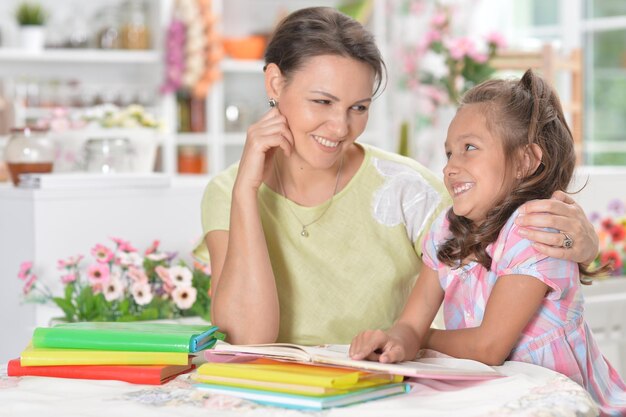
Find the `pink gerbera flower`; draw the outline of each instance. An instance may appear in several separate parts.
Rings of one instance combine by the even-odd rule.
[[[122,246],[129,244],[129,242],[120,238],[112,237],[111,236],[111,240],[115,243],[117,247]]]
[[[97,262],[102,263],[109,263],[114,255],[110,249],[105,246],[101,244],[96,244],[91,250],[91,254],[96,258]]]
[[[25,261],[20,264],[20,268],[18,274],[18,278],[22,280],[26,280],[29,277],[33,264],[31,261]]]
[[[160,265],[155,268],[155,271],[164,284],[163,287],[166,293],[171,293],[174,288],[174,284],[171,278],[170,274],[169,269]]]
[[[93,264],[88,267],[87,271],[87,275],[89,280],[92,285],[100,285],[104,284],[109,280],[110,272],[108,265],[104,264]]]
[[[58,269],[62,269],[71,268],[77,266],[79,262],[83,259],[83,255],[76,255],[78,256],[73,256],[66,259],[67,260],[60,259],[62,260],[58,260],[57,265]]]
[[[150,247],[146,249],[145,254],[146,256],[156,252],[160,243],[160,241],[158,240],[154,240]]]
[[[505,37],[501,33],[497,32],[490,32],[486,37],[487,42],[494,45],[497,49],[504,48],[508,45],[507,44]]]
[[[61,278],[61,282],[66,285],[72,282],[76,281],[77,277],[76,274],[72,273],[67,273],[69,274],[62,275]]]
[[[134,282],[143,284],[147,284],[148,282],[148,278],[144,270],[138,268],[134,266],[130,266],[128,269],[128,275]]]

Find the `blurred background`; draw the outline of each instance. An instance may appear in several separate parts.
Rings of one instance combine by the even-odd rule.
[[[97,0],[86,2],[71,0],[5,0],[0,5],[0,149],[5,148],[12,129],[38,125],[54,143],[54,172],[107,170],[100,163],[104,146],[118,153],[117,171],[157,171],[180,175],[214,174],[239,158],[246,127],[265,110],[261,60],[267,38],[276,22],[290,10],[313,5],[335,6],[357,18],[373,31],[390,69],[388,88],[373,106],[370,128],[361,140],[415,157],[439,173],[442,161],[440,147],[458,95],[477,82],[492,76],[518,75],[529,66],[541,71],[557,85],[576,138],[581,165],[626,165],[626,94],[626,3],[619,0],[338,0],[334,1],[280,0]],[[8,181],[5,152],[0,150],[0,180]]]
[[[88,0],[3,0],[0,4],[0,275],[7,285],[0,296],[0,330],[16,336],[0,346],[0,360],[7,360],[25,346],[34,325],[46,325],[59,311],[44,305],[24,305],[19,295],[27,292],[16,277],[22,261],[33,261],[33,271],[55,291],[61,286],[55,266],[59,259],[86,253],[96,243],[118,236],[141,248],[148,248],[160,239],[164,248],[189,260],[191,250],[201,237],[200,202],[208,178],[240,159],[247,127],[267,110],[261,59],[270,33],[281,18],[295,9],[317,5],[335,7],[361,21],[372,31],[387,63],[389,79],[385,91],[375,99],[370,111],[370,123],[359,140],[415,158],[439,175],[445,161],[443,142],[459,96],[473,85],[491,77],[519,76],[529,67],[541,72],[558,90],[575,139],[578,161],[575,184],[576,198],[597,227],[601,249],[597,260],[614,259],[615,277],[588,290],[588,319],[601,338],[602,350],[624,374],[626,370],[626,333],[623,322],[626,306],[626,167],[626,0]]]

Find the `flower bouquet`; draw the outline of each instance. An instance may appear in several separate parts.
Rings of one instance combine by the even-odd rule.
[[[86,321],[128,321],[166,319],[195,316],[210,320],[210,271],[203,265],[195,261],[192,270],[183,261],[175,262],[176,253],[159,251],[159,241],[155,241],[142,255],[127,241],[113,237],[114,248],[98,243],[90,250],[93,260],[85,268],[82,266],[84,255],[79,255],[57,261],[60,272],[60,279],[64,286],[63,296],[55,296],[45,284],[37,278],[32,262],[23,262],[17,277],[24,282],[23,293],[25,302],[54,303],[64,312],[64,320],[69,322]]]
[[[435,172],[440,172],[447,160],[440,147],[446,135],[449,124],[454,116],[461,96],[470,88],[492,77],[496,70],[491,64],[494,57],[505,45],[504,37],[500,33],[494,32],[483,35],[469,35],[468,4],[412,0],[398,3],[406,5],[397,10],[403,18],[400,22],[405,21],[403,38],[398,38],[398,46],[395,53],[398,58],[396,72],[399,91],[406,94],[398,94],[400,114],[398,153],[413,157]]]
[[[626,206],[622,200],[615,199],[608,203],[607,215],[602,215],[596,212],[590,215],[590,219],[596,228],[599,240],[600,251],[593,265],[596,267],[607,263],[612,265],[613,270],[612,275],[617,276],[626,275]]]
[[[421,100],[418,110],[426,117],[432,117],[437,107],[444,105],[456,105],[461,95],[470,88],[490,78],[496,70],[489,63],[499,50],[505,47],[504,37],[496,32],[488,34],[482,43],[468,36],[455,36],[453,20],[455,9],[450,6],[437,4],[429,24],[428,30],[417,45],[410,45],[401,51],[403,65],[401,70],[404,87],[416,93]],[[412,13],[423,13],[424,9],[417,7]]]

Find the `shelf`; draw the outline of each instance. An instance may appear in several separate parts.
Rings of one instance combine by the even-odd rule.
[[[221,69],[223,72],[236,73],[234,72],[247,73],[255,73],[262,74],[265,63],[263,60],[240,60],[230,59],[226,58],[221,63]]]
[[[245,144],[246,138],[246,132],[235,132],[233,133],[225,133],[224,136],[224,145],[229,146],[242,146]]]
[[[195,146],[207,146],[210,141],[210,134],[206,132],[192,133],[184,132],[182,133],[176,133],[176,137],[175,142],[177,146],[186,146],[190,145]]]
[[[158,64],[161,60],[160,53],[150,50],[134,51],[136,50],[109,50],[87,49],[46,49],[40,52],[35,52],[18,49],[0,48],[0,63],[58,63],[62,64],[69,63],[110,64]]]
[[[180,146],[206,146],[210,144],[211,138],[209,133],[185,133],[176,133],[175,145]],[[224,133],[224,140],[223,144],[226,146],[243,146],[246,139],[246,132],[236,132],[234,133]]]

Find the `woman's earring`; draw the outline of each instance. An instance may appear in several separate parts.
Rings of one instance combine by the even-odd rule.
[[[277,102],[274,98],[270,98],[268,102],[270,107],[272,108],[276,107],[278,103]]]

